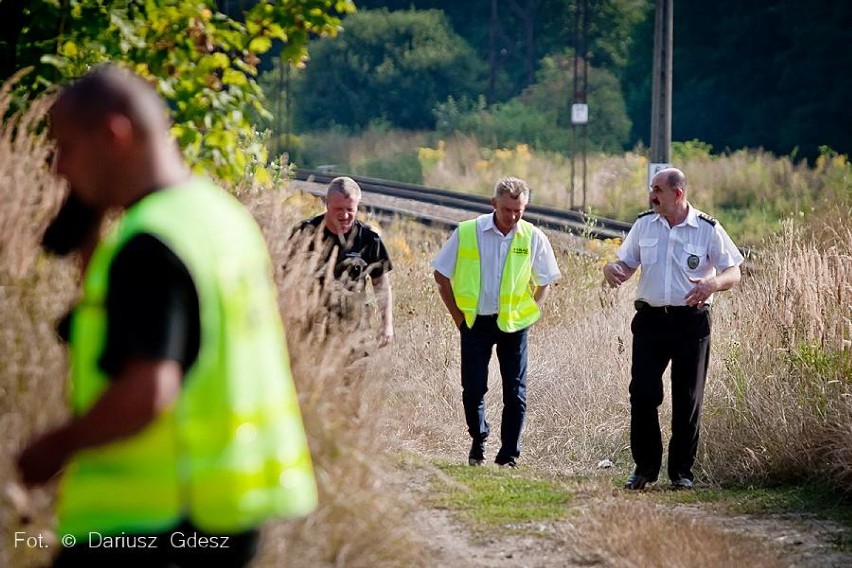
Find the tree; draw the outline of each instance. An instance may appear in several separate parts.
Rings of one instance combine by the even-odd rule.
[[[852,86],[852,50],[848,49],[852,36],[852,3],[829,0],[814,0],[805,4],[788,0],[766,0],[754,3],[719,0],[715,2],[676,2],[674,13],[673,140],[700,139],[721,150],[745,147],[762,147],[778,154],[797,152],[800,157],[817,158],[821,144],[843,153],[852,152],[852,114],[848,109],[847,94]],[[630,113],[636,127],[634,137],[647,139],[650,110],[650,86],[653,16],[642,29],[641,49],[637,49],[627,71],[625,84]]]
[[[533,82],[536,66],[545,56],[563,53],[567,48],[576,49],[574,33],[575,0],[399,0],[358,0],[359,8],[401,10],[412,8],[441,10],[446,14],[454,29],[468,41],[482,60],[491,62],[496,80],[494,101],[504,101],[516,95]],[[634,29],[653,5],[652,0],[589,0],[588,27],[588,58],[591,65],[608,70],[619,76],[635,48]],[[491,20],[492,8],[496,8],[496,21]]]
[[[302,128],[323,128],[336,125],[359,129],[376,120],[385,121],[397,127],[410,129],[431,128],[434,124],[432,110],[436,104],[450,96],[458,97],[478,93],[481,88],[484,67],[463,39],[452,32],[445,17],[438,11],[407,11],[393,12],[379,10],[360,12],[349,16],[343,21],[344,31],[339,37],[322,39],[312,46],[311,62],[298,81],[294,98],[298,122]]]
[[[254,124],[270,116],[256,78],[261,55],[269,51],[276,40],[283,42],[281,57],[296,62],[306,59],[309,36],[335,35],[340,22],[339,15],[355,10],[351,0],[258,1],[245,11],[240,22],[216,11],[214,2],[202,0],[173,1],[167,0],[70,0],[60,3],[55,0],[35,0],[20,10],[12,66],[33,65],[36,70],[22,87],[34,94],[57,82],[82,74],[92,64],[109,60],[120,62],[150,80],[173,107],[175,122],[173,130],[189,161],[203,166],[225,180],[240,180],[250,171],[265,179],[266,150]]]
[[[461,106],[467,106],[468,112],[460,112],[459,103],[452,101],[438,106],[439,123],[445,132],[455,130],[476,135],[482,142],[497,147],[512,146],[521,143],[528,143],[539,149],[561,152],[570,154],[575,152],[571,135],[571,103],[573,58],[569,56],[543,58],[536,82],[525,89],[522,94],[506,103],[499,103],[488,108],[471,105],[469,101],[462,101]],[[608,71],[590,66],[589,73],[588,102],[591,114],[587,128],[588,149],[607,152],[620,152],[629,139],[630,124],[618,80]]]

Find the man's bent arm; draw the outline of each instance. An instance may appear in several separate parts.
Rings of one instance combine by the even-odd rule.
[[[608,263],[603,267],[603,272],[606,282],[612,287],[617,287],[625,282],[635,273],[636,269],[628,266],[624,261],[619,260],[617,261]]]
[[[165,410],[172,405],[179,395],[183,373],[179,363],[172,360],[152,360],[134,359],[127,363],[119,376],[113,378],[108,388],[87,412],[44,434],[23,451],[19,458],[18,463],[24,482],[28,484],[44,483],[54,476],[75,453],[85,449],[105,445],[134,435],[150,424]]]
[[[739,265],[731,266],[714,276],[702,279],[696,278],[690,278],[690,281],[695,285],[688,293],[685,298],[687,305],[694,306],[702,304],[715,292],[728,290],[734,287],[741,279],[741,270]]]
[[[741,269],[739,265],[735,265],[727,268],[715,276],[717,288],[716,286],[716,291],[724,291],[729,290],[739,283],[741,279]]]
[[[382,325],[382,329],[379,340],[380,346],[385,346],[391,343],[394,336],[392,307],[393,301],[392,289],[388,272],[380,276],[371,280],[379,308]]]
[[[536,286],[534,293],[534,298],[540,309],[543,305],[549,295],[551,286],[552,285],[548,284],[543,286]]]
[[[455,300],[450,279],[445,276],[436,270],[434,273],[434,278],[438,285],[439,294],[443,302],[447,308],[453,320],[459,327],[464,319],[464,314],[458,307]]]

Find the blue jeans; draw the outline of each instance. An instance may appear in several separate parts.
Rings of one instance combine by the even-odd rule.
[[[488,437],[490,429],[485,417],[485,395],[488,389],[488,368],[492,350],[495,345],[502,379],[503,403],[501,426],[501,446],[495,461],[500,465],[520,457],[520,437],[524,422],[526,407],[527,341],[528,329],[510,333],[501,331],[497,326],[496,316],[483,316],[479,315],[470,329],[464,322],[461,326],[461,375],[465,416],[469,433],[474,441],[483,441]]]

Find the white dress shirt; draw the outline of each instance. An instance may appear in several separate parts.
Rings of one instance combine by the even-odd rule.
[[[494,223],[493,213],[477,216],[477,238],[480,260],[480,292],[477,310],[477,315],[491,315],[499,312],[500,287],[504,266],[511,243],[517,231],[516,225],[507,235],[503,235]],[[540,229],[533,227],[531,246],[532,277],[535,284],[539,286],[549,285],[561,276],[552,247],[548,239]],[[432,268],[448,278],[452,278],[455,270],[459,244],[458,229],[456,229],[448,240],[431,262]]]
[[[694,286],[689,278],[706,278],[744,261],[743,256],[719,223],[689,205],[686,220],[671,228],[665,218],[654,212],[641,215],[634,223],[625,240],[617,251],[618,258],[632,268],[641,267],[636,299],[644,300],[653,306],[686,306],[685,297]],[[712,294],[705,303],[711,304]]]

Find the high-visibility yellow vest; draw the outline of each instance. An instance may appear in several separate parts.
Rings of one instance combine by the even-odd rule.
[[[82,300],[73,314],[70,337],[72,410],[80,415],[92,406],[110,382],[97,365],[106,341],[106,303],[109,269],[118,251],[135,235],[148,232],[163,242],[185,263],[198,293],[201,327],[198,360],[187,370],[177,402],[138,434],[124,440],[78,453],[69,464],[61,483],[58,503],[59,533],[85,537],[90,530],[107,534],[167,532],[185,517],[201,530],[213,533],[235,533],[254,527],[269,518],[298,516],[310,512],[317,503],[316,484],[289,363],[269,256],[261,233],[253,218],[236,199],[206,180],[194,180],[188,184],[151,193],[129,209],[106,240],[96,249],[84,280]]]
[[[541,313],[532,293],[532,272],[531,249],[533,226],[524,220],[519,220],[503,269],[500,286],[500,296],[497,323],[499,329],[506,332],[513,332],[529,327],[540,319]],[[477,225],[475,219],[460,223],[458,229],[459,245],[456,264],[452,280],[452,286],[456,303],[460,310],[464,313],[467,326],[472,328],[477,312],[481,280]]]

